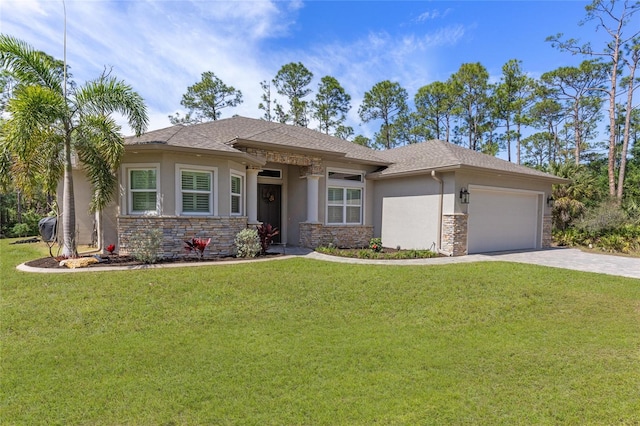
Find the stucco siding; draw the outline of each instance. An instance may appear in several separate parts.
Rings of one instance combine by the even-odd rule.
[[[297,246],[300,238],[299,229],[299,223],[306,221],[307,215],[307,202],[306,197],[307,191],[306,186],[307,184],[306,179],[300,177],[300,168],[297,166],[285,166],[287,173],[287,215],[284,219],[287,226],[286,244]]]
[[[76,217],[76,223],[75,236],[77,244],[87,245],[92,243],[92,235],[94,227],[95,215],[89,212],[91,197],[91,187],[86,175],[81,169],[74,169],[72,174]],[[64,196],[62,180],[57,189],[59,212],[62,215],[63,203],[63,196]],[[63,234],[62,216],[58,221],[58,236],[60,242]]]
[[[382,228],[381,235],[383,246],[395,248],[400,247],[404,249],[435,249],[437,245],[438,231],[438,195],[424,195],[418,196],[384,197],[382,201]]]
[[[398,246],[408,249],[434,249],[438,239],[438,225],[440,184],[428,175],[409,177],[375,181],[373,217],[374,235],[382,238],[383,246],[394,248]]]

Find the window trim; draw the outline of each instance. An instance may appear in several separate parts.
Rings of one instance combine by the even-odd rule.
[[[245,208],[246,204],[245,200],[246,188],[246,174],[236,170],[232,169],[230,170],[229,187],[229,211],[231,216],[245,216]],[[232,181],[234,177],[240,178],[241,182],[240,194],[234,194],[232,190]],[[233,203],[232,201],[234,196],[239,196],[240,200],[240,212],[233,212]]]
[[[123,174],[122,178],[126,188],[126,196],[125,194],[126,205],[125,210],[127,215],[143,216],[146,215],[159,215],[160,213],[161,192],[160,177],[160,163],[128,163],[123,165],[122,170]],[[156,194],[156,210],[134,211],[133,208],[133,191],[131,187],[131,171],[135,171],[137,170],[155,170],[156,174],[156,186],[155,190]],[[152,191],[144,191],[148,193]]]
[[[361,170],[354,170],[334,168],[327,168],[326,175],[326,189],[325,200],[326,204],[325,213],[325,221],[326,225],[343,226],[360,226],[364,224],[365,215],[364,210],[366,191],[365,177],[366,173]],[[349,189],[360,189],[360,217],[358,222],[347,222],[347,209],[349,206],[347,203],[347,193]],[[336,207],[341,206],[343,210],[342,218],[342,222],[329,222],[329,207]],[[329,193],[330,189],[343,189],[343,199],[341,204],[330,204],[329,199]],[[355,181],[344,179],[332,179],[328,177],[331,172],[336,173],[343,173],[362,176],[362,181]]]
[[[214,167],[175,163],[175,210],[177,216],[218,216],[218,168]],[[182,172],[210,172],[212,177],[209,207],[209,212],[184,212],[182,209],[183,205],[182,194]]]

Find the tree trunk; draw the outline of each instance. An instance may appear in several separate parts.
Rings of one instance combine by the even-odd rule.
[[[508,157],[508,161],[511,162],[511,137],[509,132],[510,130],[510,123],[508,118],[506,121],[506,129],[507,145]]]
[[[574,109],[574,133],[575,145],[574,156],[575,164],[578,165],[580,164],[580,160],[581,140],[582,140],[581,135],[581,125],[579,121],[579,112],[578,110],[579,106],[577,100]]]
[[[16,209],[16,216],[17,223],[22,223],[22,191],[18,190],[16,192],[16,204],[17,202]]]
[[[608,162],[608,172],[609,194],[612,197],[616,196],[615,167],[616,130],[615,115],[615,106],[617,87],[617,70],[619,58],[619,36],[620,31],[616,34],[612,55],[611,86],[609,92],[609,124],[610,128]]]
[[[638,62],[640,59],[640,51],[634,54],[633,59],[630,64],[629,84],[627,90],[627,94],[626,113],[624,129],[622,150],[621,155],[619,172],[617,186],[617,195],[618,203],[622,201],[624,189],[624,182],[626,169],[627,155],[630,137],[631,118],[633,110],[633,98],[635,73]]]
[[[63,191],[62,223],[63,227],[63,246],[62,255],[69,257],[77,256],[77,248],[75,234],[76,223],[74,194],[72,172],[71,149],[71,139],[70,132],[67,130],[64,145],[64,157],[65,164],[64,168]]]

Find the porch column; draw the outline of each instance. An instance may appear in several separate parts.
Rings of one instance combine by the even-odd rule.
[[[258,183],[257,178],[260,170],[255,168],[249,168],[246,170],[247,184],[247,208],[248,224],[258,224],[257,215],[257,211]]]
[[[318,223],[318,204],[319,184],[319,180],[321,176],[317,175],[307,175],[307,223]]]

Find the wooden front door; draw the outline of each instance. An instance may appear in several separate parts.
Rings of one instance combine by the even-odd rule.
[[[281,199],[282,201],[281,193],[282,186],[273,184],[258,184],[258,205],[257,220],[265,224],[270,224],[275,227],[281,232]],[[280,243],[280,233],[273,238],[273,242]]]

